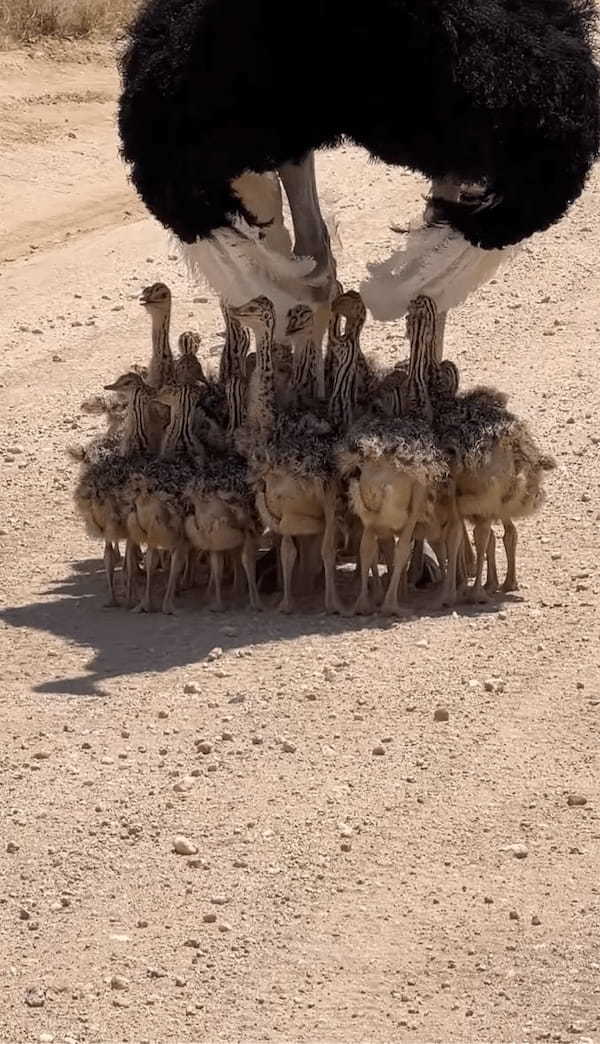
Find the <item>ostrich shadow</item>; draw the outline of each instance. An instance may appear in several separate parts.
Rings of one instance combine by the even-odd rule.
[[[379,616],[330,616],[299,598],[299,612],[289,616],[280,615],[265,599],[266,607],[262,613],[253,611],[243,602],[234,605],[224,613],[213,613],[207,608],[198,589],[179,595],[177,616],[133,614],[125,609],[107,609],[102,606],[105,590],[104,569],[97,559],[73,562],[71,573],[40,592],[38,601],[0,611],[0,618],[9,628],[34,630],[67,640],[70,645],[93,649],[85,672],[75,677],[61,677],[34,684],[33,691],[47,694],[81,696],[106,696],[105,685],[122,677],[148,673],[163,674],[171,669],[198,666],[217,645],[228,652],[268,643],[285,643],[301,637],[314,636],[327,638],[349,633],[386,632],[420,616],[445,617],[448,611],[433,612],[415,601],[405,616],[390,618]],[[352,575],[341,570],[340,591],[347,605],[351,605],[355,591]],[[502,604],[493,602],[484,606],[461,606],[458,611],[462,617],[496,612]],[[56,669],[60,663],[59,659],[50,661]]]

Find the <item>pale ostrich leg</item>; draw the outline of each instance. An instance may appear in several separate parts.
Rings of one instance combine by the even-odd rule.
[[[310,151],[299,163],[289,163],[282,166],[278,172],[288,200],[295,235],[294,254],[298,257],[312,257],[315,261],[314,271],[308,277],[310,282],[313,276],[323,279],[323,284],[316,289],[316,299],[319,303],[315,312],[314,327],[316,345],[321,346],[329,322],[330,302],[336,291],[336,263],[332,253],[329,233],[320,208],[316,177],[314,152]],[[324,395],[324,388],[320,388],[320,394]]]
[[[434,582],[438,579],[439,571],[434,560],[426,550],[424,541],[418,539],[415,543],[409,571],[409,579],[416,585],[421,582]],[[438,198],[456,202],[459,198],[462,185],[449,178],[433,180],[423,216],[424,223],[430,224],[435,222],[435,207],[432,200]],[[467,530],[463,522],[463,541],[459,555],[459,569],[464,578],[474,575],[475,559]],[[438,364],[442,361],[447,312],[439,312],[436,325],[435,359]]]

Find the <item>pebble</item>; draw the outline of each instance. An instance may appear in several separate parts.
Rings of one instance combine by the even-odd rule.
[[[19,851],[19,846],[14,842],[10,841],[7,843],[6,850],[8,854],[14,854]]]
[[[216,923],[217,919],[217,915],[214,913],[205,913],[202,919],[204,924],[211,924]]]
[[[248,868],[248,862],[244,859],[239,858],[241,859],[238,859],[234,860],[233,865],[234,868]]]
[[[287,740],[284,740],[282,746],[282,750],[287,753],[295,753],[297,748],[294,744]]]
[[[212,746],[209,742],[203,741],[197,744],[197,749],[201,754],[206,755],[210,754],[212,751]]]
[[[345,841],[341,843],[341,851],[347,853],[351,851],[352,849],[352,845],[350,841]]]
[[[120,975],[113,975],[110,981],[111,989],[116,990],[129,990],[129,984],[128,980],[124,977]]]
[[[122,997],[114,997],[112,1001],[113,1007],[120,1008],[129,1008],[130,1004],[129,998]]]
[[[42,990],[35,988],[31,988],[26,992],[25,999],[27,1006],[34,1008],[40,1008],[44,1006],[45,1002],[45,996]]]
[[[206,658],[208,662],[213,662],[219,659],[223,656],[223,649],[220,647],[214,647],[208,654]]]
[[[173,850],[176,854],[186,856],[194,855],[198,852],[198,848],[194,843],[184,836],[178,834],[173,841]]]
[[[342,822],[338,824],[339,831],[342,837],[347,838],[352,838],[353,834],[352,828],[346,822]]]
[[[429,640],[425,638],[419,640],[414,644],[418,648],[429,648]]]
[[[512,909],[509,913],[509,919],[514,921],[518,921],[519,919],[519,915],[517,911],[513,910]]]
[[[210,902],[214,905],[221,906],[227,905],[230,901],[228,897],[218,895],[210,898]]]
[[[541,921],[538,915],[533,915],[531,919],[531,923],[533,926],[537,926],[541,925]]]
[[[567,804],[571,807],[576,807],[583,806],[587,804],[587,798],[579,794],[573,793],[568,795],[567,800]]]
[[[225,741],[229,742],[233,741],[233,737],[234,738],[232,733],[228,731],[222,731],[221,736],[222,740]]]
[[[19,911],[19,919],[23,921],[27,921],[30,920],[30,914],[25,908],[21,908]]]
[[[45,1032],[41,1032],[38,1039],[41,1044],[51,1044],[56,1039],[52,1033]]]
[[[442,707],[438,707],[434,712],[434,721],[439,722],[449,722],[449,712],[446,708]]]
[[[375,756],[382,756],[386,754],[386,747],[380,744],[373,747],[372,754]]]
[[[46,760],[50,758],[50,753],[46,751],[38,751],[32,756],[36,760]]]
[[[510,845],[508,849],[513,855],[517,859],[524,859],[528,857],[529,851],[526,845],[517,843]]]
[[[181,780],[176,783],[173,788],[174,792],[179,793],[183,793],[191,791],[195,785],[195,781],[192,777],[188,776],[184,776]]]
[[[194,682],[189,682],[184,685],[183,690],[184,694],[200,694],[201,690],[200,686]]]
[[[189,860],[187,865],[192,869],[210,870],[210,864],[207,860],[199,858],[195,858]]]
[[[163,720],[168,718],[168,712],[164,710],[160,710],[158,713],[158,718]]]
[[[231,924],[227,922],[220,922],[218,926],[218,930],[222,933],[226,933],[231,932],[232,928]]]

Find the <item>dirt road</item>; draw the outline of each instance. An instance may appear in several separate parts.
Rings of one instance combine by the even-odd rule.
[[[599,596],[599,178],[562,226],[531,242],[508,271],[450,318],[446,353],[460,364],[464,382],[493,382],[506,391],[559,462],[543,516],[521,526],[521,593],[483,609],[415,616],[399,622],[237,612],[214,618],[190,595],[175,619],[104,610],[100,553],[74,517],[71,501],[74,473],[63,448],[96,429],[78,410],[81,399],[148,354],[149,331],[135,299],[142,286],[161,277],[175,290],[175,328],[197,327],[208,357],[221,323],[211,294],[188,286],[161,229],[143,216],[117,159],[113,120],[116,77],[101,55],[79,53],[69,64],[26,53],[0,56],[1,461],[0,506],[0,783],[3,798],[0,907],[0,1039],[7,1042],[332,1041],[600,1041],[599,748],[600,694]],[[424,187],[416,178],[367,164],[362,154],[345,149],[320,161],[323,194],[340,219],[342,279],[356,286],[367,261],[386,254],[399,240],[387,226],[413,215]],[[403,327],[370,324],[365,342],[385,360],[404,354]],[[182,833],[197,851],[190,857],[173,854],[173,839]],[[446,723],[433,720],[440,705],[450,712]]]

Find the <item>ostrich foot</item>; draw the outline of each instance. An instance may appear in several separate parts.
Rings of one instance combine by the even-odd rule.
[[[431,611],[441,611],[447,608],[453,608],[457,601],[457,593],[456,589],[451,589],[445,586],[432,600],[430,604]]]
[[[472,604],[486,604],[490,602],[490,596],[483,586],[480,584],[475,584],[466,591],[466,601]]]
[[[501,587],[501,592],[506,593],[515,592],[519,590],[519,586],[516,577],[507,575],[505,580]]]
[[[295,607],[292,598],[285,598],[281,600],[278,606],[278,612],[287,615],[294,613]]]
[[[368,595],[360,595],[356,601],[353,608],[353,615],[372,615],[374,608],[372,601]]]
[[[152,613],[152,608],[150,602],[145,597],[140,603],[130,611],[135,614]]]

